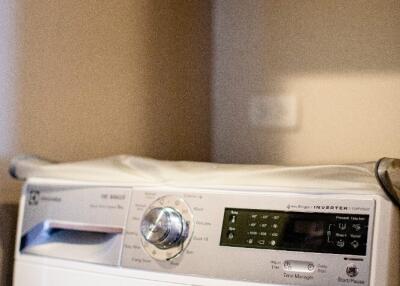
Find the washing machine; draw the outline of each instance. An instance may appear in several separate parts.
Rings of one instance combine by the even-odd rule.
[[[108,286],[227,285],[237,286],[252,285],[333,285],[398,286],[400,269],[398,187],[393,175],[399,173],[398,160],[386,159],[371,164],[297,167],[284,167],[253,165],[233,165],[187,162],[172,162],[124,155],[91,161],[58,164],[36,163],[24,157],[13,162],[11,172],[15,177],[26,179],[21,197],[14,266],[14,286],[67,286],[71,285]]]

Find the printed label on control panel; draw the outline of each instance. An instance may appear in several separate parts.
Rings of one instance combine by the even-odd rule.
[[[101,225],[111,225],[124,227],[125,218],[127,214],[130,201],[130,188],[126,188],[94,186],[61,186],[29,185],[26,191],[27,196],[23,221],[23,234],[38,224],[45,221],[53,220],[69,222],[86,223]]]
[[[364,285],[366,284],[365,280],[363,280],[352,278],[348,278],[338,277],[338,280],[336,280],[340,283],[344,283],[356,285]]]

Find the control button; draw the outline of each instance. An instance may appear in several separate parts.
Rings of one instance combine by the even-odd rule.
[[[276,241],[275,240],[271,240],[270,243],[271,246],[275,246],[276,245]]]
[[[269,234],[273,237],[278,237],[279,235],[279,233],[276,232]]]
[[[315,265],[313,263],[309,263],[307,267],[307,269],[311,272],[313,272],[315,268]]]
[[[280,216],[278,215],[276,215],[272,217],[274,221],[275,220],[279,220],[280,218]]]
[[[259,240],[257,242],[258,245],[265,245],[266,241],[263,239]]]
[[[250,219],[252,220],[256,220],[258,218],[258,214],[250,214]]]
[[[149,210],[145,215],[141,222],[140,228],[143,238],[148,242],[160,249],[167,249],[172,248],[178,245],[182,245],[183,241],[187,238],[188,227],[180,212],[173,208],[168,207],[164,208],[157,207]]]
[[[151,257],[160,261],[168,261],[176,257],[185,250],[189,243],[193,234],[193,217],[189,207],[183,199],[175,196],[164,196],[157,199],[148,206],[142,217],[139,230],[141,235],[140,240],[142,246],[145,252]],[[227,235],[232,230],[228,229],[224,233],[224,239],[228,240]],[[230,211],[229,214],[235,214]]]
[[[357,232],[361,230],[362,228],[361,224],[352,224],[352,229]]]
[[[257,222],[251,222],[250,224],[249,222],[249,227],[254,228],[257,226]]]
[[[284,260],[283,266],[284,270],[288,271],[299,272],[306,272],[311,273],[315,271],[315,267],[314,263],[308,261],[290,260],[286,260],[285,262]]]
[[[278,224],[274,223],[272,226],[272,228],[277,229],[278,228]]]
[[[268,233],[264,231],[262,232],[260,232],[259,235],[264,237],[267,236]]]
[[[230,231],[227,233],[227,237],[229,240],[233,240],[235,237],[235,236],[234,232]]]
[[[231,216],[230,214],[229,221],[231,224],[235,224],[237,219],[237,215],[232,214]]]
[[[346,274],[350,277],[356,277],[358,275],[359,271],[358,267],[354,264],[349,264],[346,269]]]
[[[339,229],[343,231],[347,229],[347,224],[345,223],[339,223],[338,226]]]
[[[268,224],[266,223],[261,223],[260,226],[262,228],[267,228],[268,226]]]
[[[256,231],[250,231],[249,230],[248,235],[255,236],[259,235],[258,234],[258,232]]]
[[[292,269],[291,261],[284,261],[284,269],[287,271],[291,271]]]
[[[343,248],[345,245],[345,241],[341,239],[337,241],[336,244],[338,247]]]
[[[353,248],[356,249],[358,248],[360,244],[359,243],[357,240],[355,240],[350,243]]]
[[[247,244],[251,245],[254,244],[254,239],[253,238],[249,238],[246,240]]]
[[[269,215],[264,214],[262,215],[261,216],[261,220],[267,220],[269,217]]]

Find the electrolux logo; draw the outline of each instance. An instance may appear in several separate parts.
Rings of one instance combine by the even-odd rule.
[[[33,206],[38,205],[39,201],[40,193],[40,191],[36,190],[30,190],[29,192],[29,196],[28,205],[29,205]]]

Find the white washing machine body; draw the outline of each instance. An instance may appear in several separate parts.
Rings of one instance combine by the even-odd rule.
[[[21,196],[14,266],[14,286],[121,285],[238,285],[348,285],[397,286],[399,282],[399,223],[399,210],[386,195],[376,181],[371,166],[328,166],[293,168],[262,166],[244,166],[181,162],[166,162],[126,156],[102,160],[43,166],[31,170]]]

